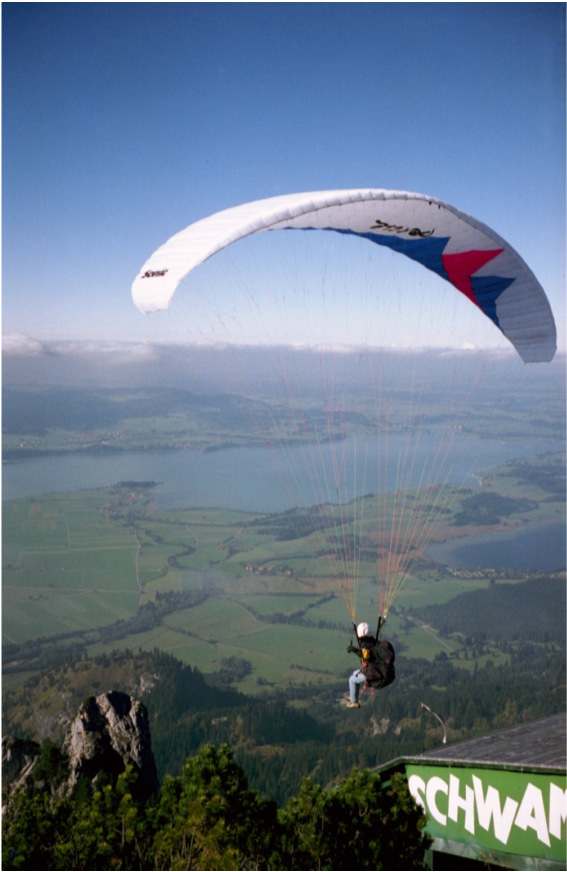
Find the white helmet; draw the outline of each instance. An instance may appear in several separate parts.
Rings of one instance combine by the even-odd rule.
[[[357,630],[357,637],[362,638],[366,637],[370,635],[370,629],[367,623],[363,622],[358,625]]]

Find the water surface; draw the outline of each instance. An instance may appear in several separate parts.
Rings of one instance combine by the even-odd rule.
[[[123,480],[154,481],[161,483],[156,491],[156,505],[161,509],[213,507],[262,512],[281,511],[297,505],[308,506],[328,500],[337,502],[337,485],[343,501],[363,494],[393,491],[401,487],[415,487],[421,482],[439,483],[445,481],[476,486],[478,474],[512,459],[531,456],[552,450],[554,446],[545,440],[529,439],[513,442],[465,437],[459,438],[441,464],[437,455],[439,442],[435,433],[421,435],[420,442],[408,449],[407,435],[389,435],[387,449],[370,438],[351,438],[340,444],[280,449],[274,452],[263,447],[233,448],[204,452],[186,450],[170,451],[135,451],[116,454],[69,455],[33,458],[4,465],[2,499],[22,498],[41,494],[109,486]]]
[[[564,520],[545,523],[531,524],[514,532],[484,533],[433,545],[428,550],[428,554],[437,562],[468,570],[483,568],[549,571],[565,569],[566,563],[566,529]]]

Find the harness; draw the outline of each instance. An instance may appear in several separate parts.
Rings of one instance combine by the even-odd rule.
[[[362,688],[361,693],[369,686],[373,695],[375,688],[382,688],[392,683],[395,678],[395,671],[394,667],[395,653],[391,644],[386,640],[379,640],[379,634],[385,620],[380,615],[375,639],[372,645],[367,644],[370,640],[366,638],[362,643],[358,637],[356,624],[354,628],[361,657],[361,667],[357,674],[363,673],[366,679]]]

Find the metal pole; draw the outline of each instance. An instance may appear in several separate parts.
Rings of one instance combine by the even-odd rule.
[[[443,741],[442,739],[443,744],[446,744],[447,740],[446,728],[441,718],[428,706],[425,703],[421,702],[421,707],[424,708],[432,714],[437,720],[441,725],[443,729]]]

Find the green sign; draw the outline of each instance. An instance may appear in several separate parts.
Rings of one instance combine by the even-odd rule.
[[[433,837],[479,845],[488,849],[564,862],[567,852],[566,829],[567,805],[566,777],[562,774],[542,774],[534,772],[461,766],[436,766],[425,764],[406,764],[409,791],[428,814],[427,832]]]

